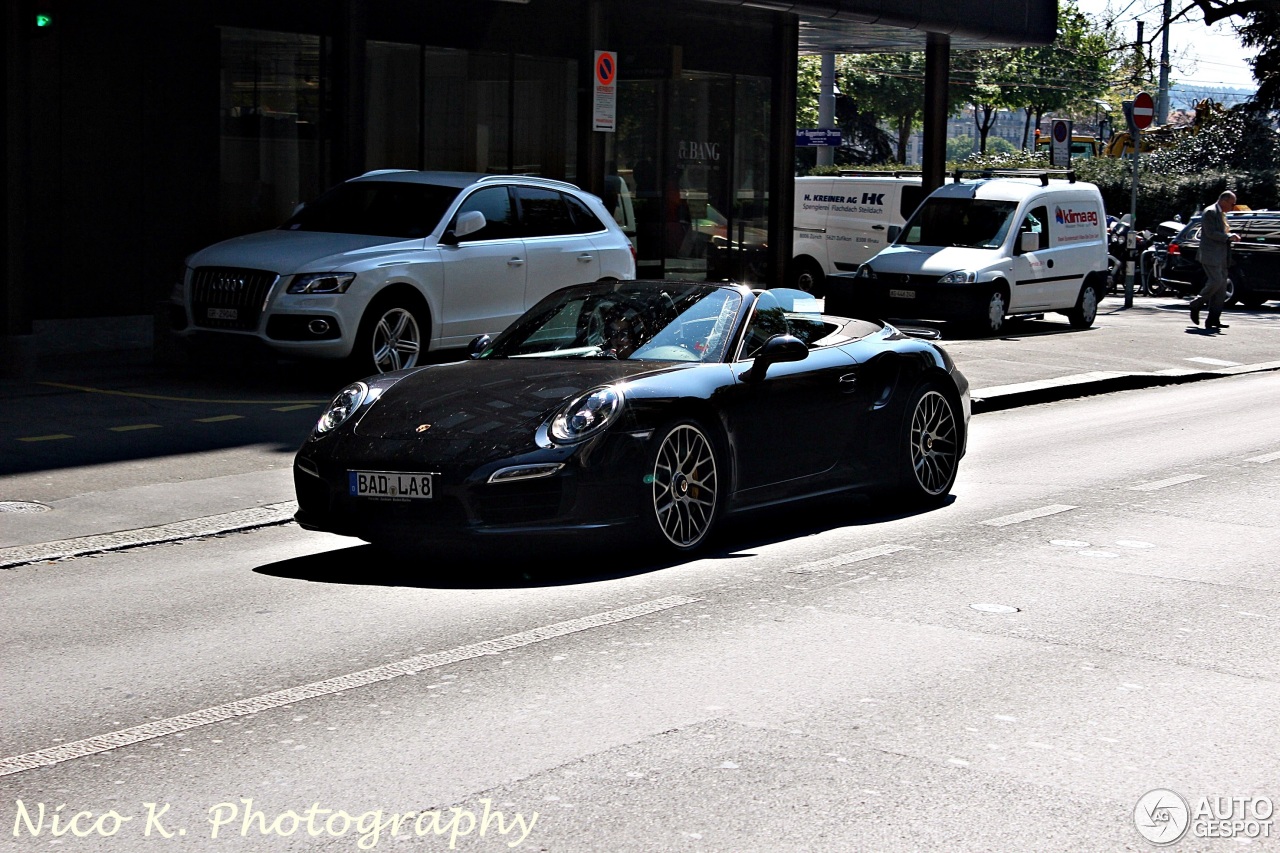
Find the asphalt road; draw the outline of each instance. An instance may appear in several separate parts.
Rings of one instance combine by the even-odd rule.
[[[1166,787],[1196,806],[1202,798],[1240,798],[1241,810],[1276,801],[1280,741],[1280,589],[1272,558],[1280,544],[1280,422],[1274,417],[1280,374],[1268,372],[985,413],[977,418],[952,503],[931,513],[885,518],[863,503],[743,520],[698,561],[659,564],[632,554],[576,555],[516,583],[489,565],[389,564],[352,540],[306,533],[290,525],[14,568],[0,574],[0,670],[6,673],[5,722],[0,743],[0,850],[46,849],[54,810],[88,811],[86,838],[61,837],[60,850],[354,850],[359,849],[617,851],[1150,850],[1133,817],[1142,795]],[[1224,850],[1240,842],[1196,836],[1224,824],[1191,826],[1176,850]],[[109,810],[134,818],[110,837],[94,823]],[[20,799],[29,819],[40,802],[49,812],[39,834],[17,814]]]

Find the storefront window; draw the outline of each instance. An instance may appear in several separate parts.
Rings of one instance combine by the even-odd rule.
[[[327,86],[324,43],[318,36],[223,27],[221,33],[220,229],[228,236],[274,227],[287,218],[299,202],[315,197],[321,191],[329,150],[326,116]]]
[[[419,169],[421,154],[420,72],[421,48],[415,45],[373,41],[366,45],[366,107],[368,115],[379,119],[365,122],[366,141],[365,148],[367,169],[400,168]]]

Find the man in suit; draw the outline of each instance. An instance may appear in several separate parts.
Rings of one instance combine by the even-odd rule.
[[[1190,311],[1192,322],[1198,325],[1202,309],[1208,308],[1205,329],[1217,331],[1228,327],[1221,322],[1220,315],[1228,283],[1228,272],[1231,244],[1239,239],[1239,235],[1231,232],[1224,213],[1235,209],[1236,195],[1229,190],[1221,193],[1217,201],[1204,209],[1201,219],[1200,242],[1197,258],[1206,275],[1206,283],[1200,294],[1191,302]]]

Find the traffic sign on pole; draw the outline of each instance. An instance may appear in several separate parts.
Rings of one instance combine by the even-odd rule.
[[[1134,99],[1132,105],[1133,122],[1138,129],[1143,130],[1147,128],[1152,124],[1155,114],[1155,109],[1152,97],[1147,92],[1139,92]]]

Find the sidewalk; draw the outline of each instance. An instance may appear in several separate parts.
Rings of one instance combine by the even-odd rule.
[[[974,415],[1015,407],[1115,391],[1157,386],[1280,368],[1280,307],[1226,310],[1222,318],[1231,328],[1214,335],[1190,324],[1186,299],[1136,297],[1132,308],[1124,309],[1122,297],[1108,297],[1101,305],[1095,327],[1082,331],[1072,330],[1060,316],[1014,322],[1000,338],[948,338],[944,327],[942,344],[970,380]],[[288,522],[294,510],[291,473],[279,468],[172,483],[162,483],[81,494],[54,502],[45,512],[0,511],[0,568],[181,539],[213,535]],[[148,384],[145,364],[123,372],[95,371],[94,381],[101,386],[116,380],[135,389]],[[31,395],[31,384],[0,380],[0,404]],[[7,502],[20,503],[20,496],[7,494],[0,478],[0,508]],[[162,383],[172,382],[172,374],[163,374]]]

